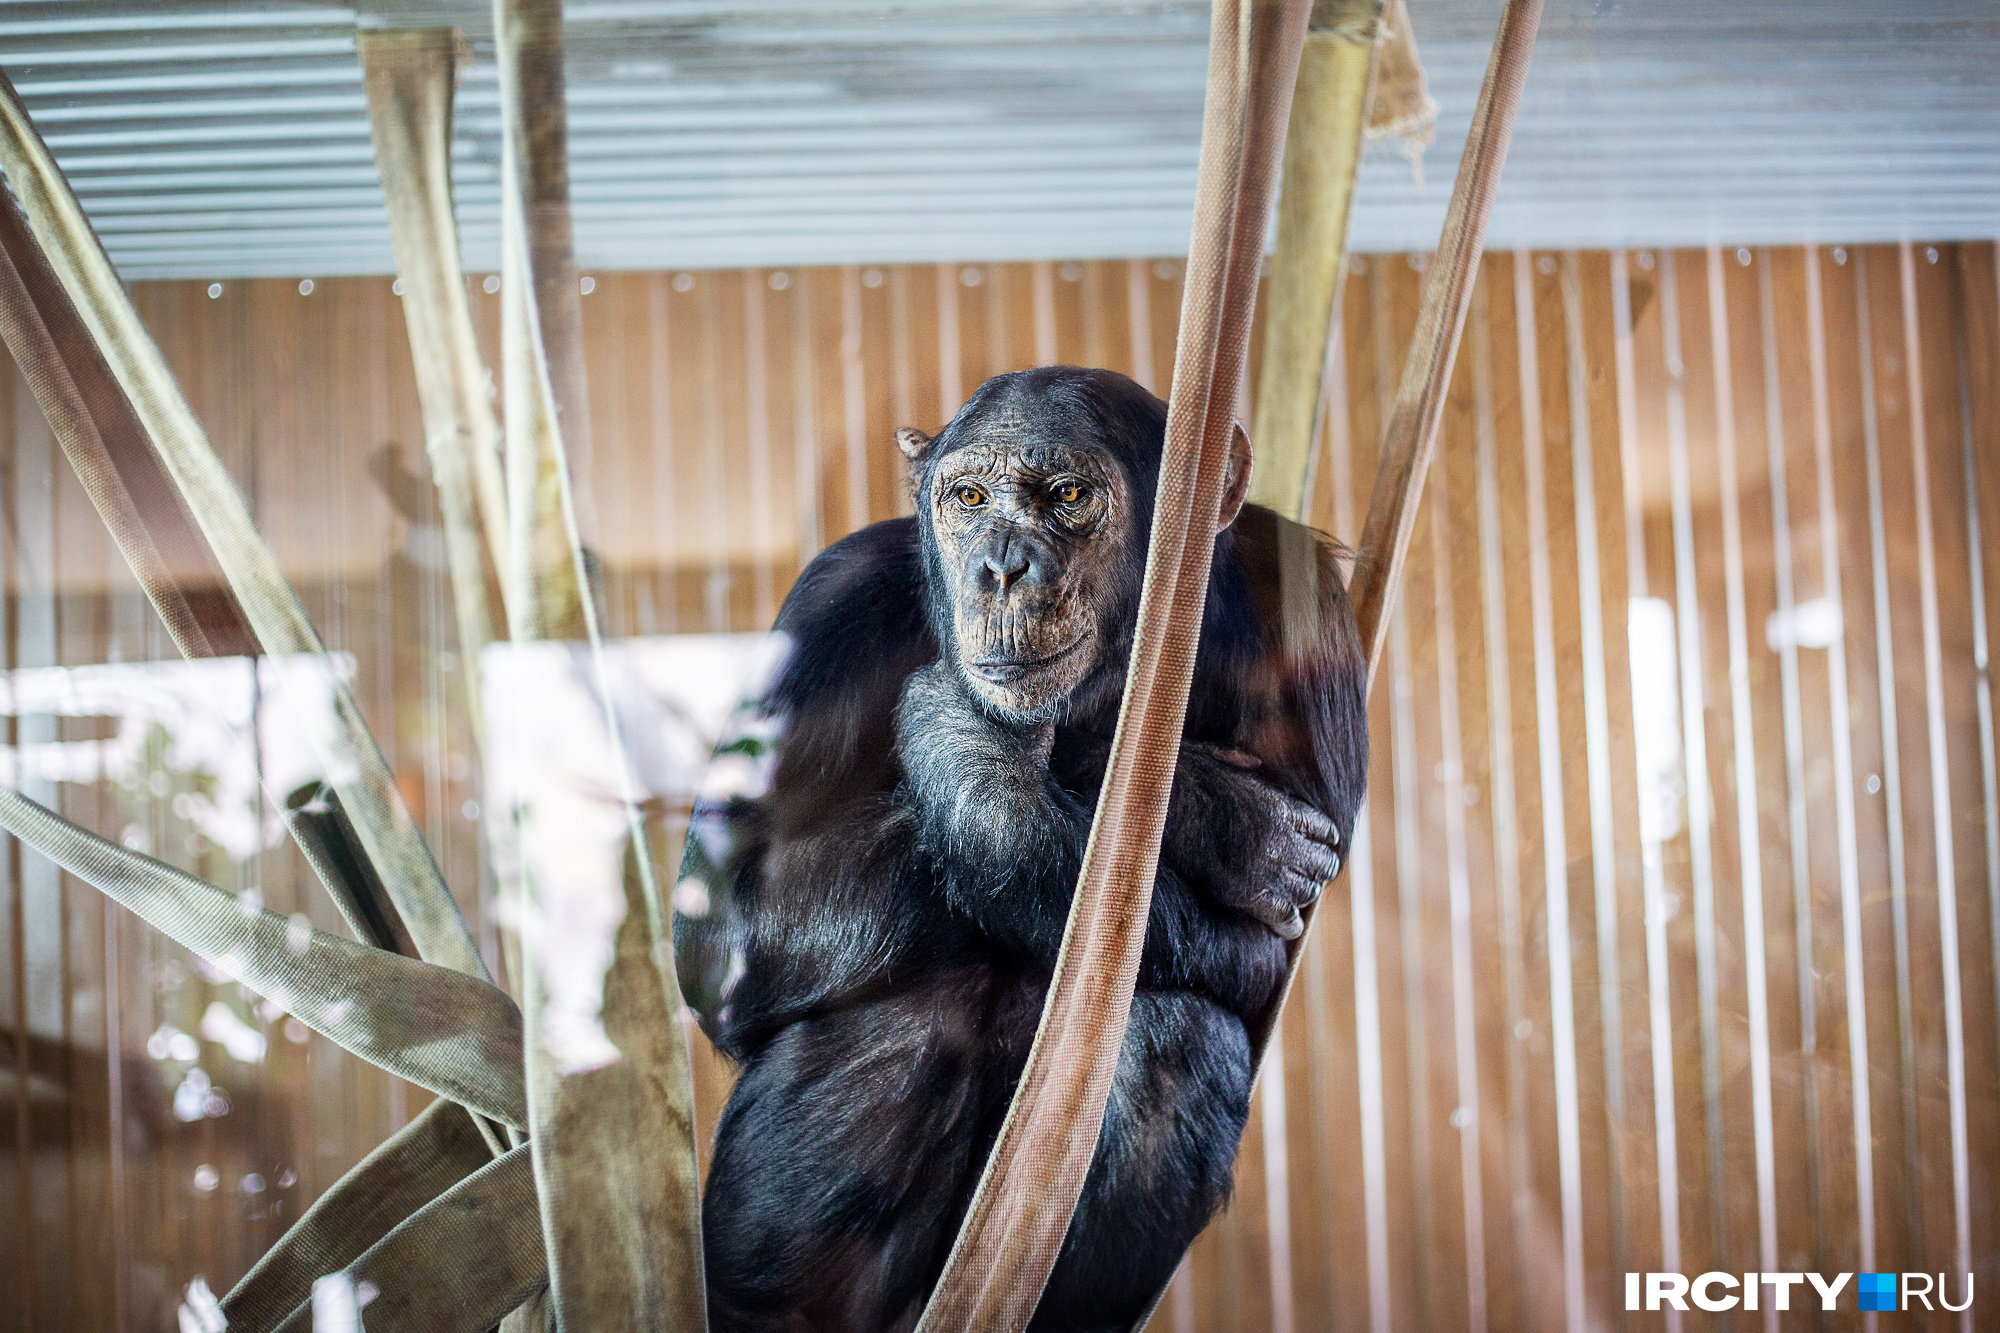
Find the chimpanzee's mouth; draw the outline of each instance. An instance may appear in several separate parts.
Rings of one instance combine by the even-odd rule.
[[[1033,674],[1047,669],[1076,651],[1083,644],[1085,636],[1080,634],[1074,641],[1053,653],[1039,658],[991,657],[976,660],[968,664],[973,672],[987,682],[998,685],[1007,685]]]

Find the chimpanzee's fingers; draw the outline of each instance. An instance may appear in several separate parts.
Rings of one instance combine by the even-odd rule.
[[[1305,803],[1287,799],[1288,821],[1292,828],[1306,837],[1330,847],[1336,848],[1340,846],[1339,830],[1332,820],[1317,809]]]
[[[1283,858],[1289,871],[1317,885],[1336,877],[1341,864],[1339,854],[1325,843],[1294,835]]]
[[[1294,908],[1289,910],[1280,922],[1266,922],[1274,932],[1282,939],[1289,941],[1297,939],[1304,933],[1304,923],[1300,909]]]
[[[1290,871],[1286,877],[1286,886],[1293,905],[1302,908],[1317,902],[1322,892],[1325,880],[1331,876],[1322,876],[1315,872]]]
[[[1304,929],[1298,906],[1290,892],[1292,876],[1279,870],[1272,878],[1270,890],[1251,893],[1233,904],[1240,911],[1282,938],[1289,940],[1297,937]]]

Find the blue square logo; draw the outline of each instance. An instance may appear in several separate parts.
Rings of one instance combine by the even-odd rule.
[[[1858,1279],[1859,1309],[1864,1312],[1875,1311],[1896,1311],[1898,1275],[1894,1273],[1860,1273]]]

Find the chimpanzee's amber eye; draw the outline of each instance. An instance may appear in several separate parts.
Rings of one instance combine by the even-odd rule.
[[[988,497],[983,489],[975,485],[965,483],[956,490],[956,498],[963,508],[972,509],[984,506]]]
[[[1080,484],[1073,480],[1066,480],[1056,484],[1052,492],[1057,501],[1064,504],[1074,504],[1083,498],[1084,490]]]

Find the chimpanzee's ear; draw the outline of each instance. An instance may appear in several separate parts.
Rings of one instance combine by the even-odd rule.
[[[1231,421],[1229,454],[1225,466],[1224,484],[1218,511],[1215,531],[1219,533],[1233,523],[1244,503],[1247,495],[1252,469],[1252,450],[1247,430],[1240,421]]]
[[[913,463],[920,462],[934,442],[934,438],[913,427],[904,426],[897,429],[896,438],[900,451]]]

